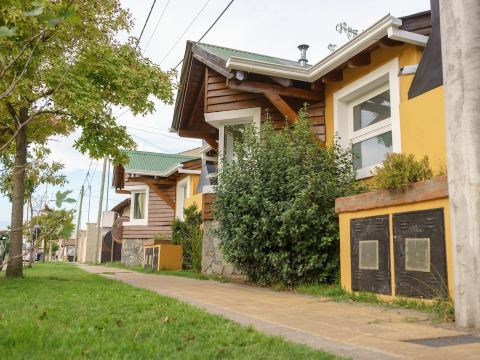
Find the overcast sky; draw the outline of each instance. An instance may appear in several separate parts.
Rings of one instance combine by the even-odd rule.
[[[306,55],[310,63],[315,63],[330,53],[327,48],[329,43],[342,44],[347,39],[335,31],[336,23],[345,22],[350,26],[361,31],[388,13],[398,17],[430,9],[428,0],[336,0],[236,0],[203,41],[203,42],[295,60],[299,58],[298,45],[304,43],[311,45]],[[186,40],[197,40],[204,33],[230,0],[157,0],[140,45],[146,55],[166,70],[175,67],[183,57]],[[199,146],[198,140],[180,138],[168,132],[174,108],[158,102],[155,113],[144,117],[135,117],[121,109],[117,109],[114,113],[123,115],[118,118],[118,122],[127,126],[139,150],[173,153]],[[73,149],[75,134],[67,138],[60,138],[50,142],[53,158],[65,164],[65,173],[70,183],[63,188],[75,191],[72,196],[77,198],[91,161],[88,157]],[[95,223],[99,197],[101,163],[93,160],[88,183],[91,183],[90,212],[88,212],[89,197],[87,192],[84,202],[82,226],[89,220]],[[135,24],[130,35],[138,36],[146,19],[152,0],[121,0],[122,5],[130,10]],[[11,206],[7,199],[0,196],[0,229],[10,224]],[[117,195],[109,188],[109,208],[124,199],[126,195]],[[198,13],[198,17],[174,48],[176,42]],[[57,189],[49,188],[48,193],[51,199]],[[46,189],[42,187],[38,192],[44,194]],[[160,17],[165,8],[164,16]]]

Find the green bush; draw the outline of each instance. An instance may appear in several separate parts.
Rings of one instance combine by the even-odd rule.
[[[184,220],[175,219],[172,225],[173,234],[172,243],[183,246],[183,265],[185,269],[201,272],[202,246],[203,236],[203,231],[201,227],[202,220],[200,212],[199,212],[196,204],[194,204],[184,210]]]
[[[430,166],[428,156],[424,156],[420,161],[416,160],[413,154],[393,153],[386,154],[386,157],[381,166],[376,167],[373,173],[375,176],[375,184],[377,188],[390,190],[397,189],[403,189],[409,185],[416,182],[431,179],[433,176],[433,172]]]
[[[246,127],[235,140],[235,157],[219,172],[219,184],[216,188],[216,198],[213,205],[215,218],[219,221],[217,232],[224,257],[252,281],[262,284],[282,284],[290,286],[300,283],[316,281],[332,282],[339,269],[339,238],[338,219],[334,209],[335,198],[356,193],[357,189],[351,151],[342,150],[336,143],[328,147],[322,146],[311,131],[308,115],[305,111],[300,111],[298,120],[291,129],[274,130],[269,122],[263,124],[259,136],[252,126]]]

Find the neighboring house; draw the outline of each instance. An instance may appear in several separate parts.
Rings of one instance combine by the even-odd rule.
[[[436,172],[446,168],[446,151],[443,86],[438,13],[438,2],[432,1],[432,10],[400,18],[387,15],[318,63],[311,65],[307,63],[304,45],[298,48],[303,51],[298,62],[207,44],[187,42],[172,127],[181,136],[203,139],[209,146],[202,154],[203,165],[214,165],[223,158],[227,160],[233,156],[234,128],[240,124],[252,123],[259,127],[266,120],[268,111],[275,126],[283,127],[285,118],[291,123],[295,121],[297,111],[307,101],[313,130],[326,144],[331,144],[338,133],[342,146],[351,146],[357,158],[354,162],[358,179],[370,179],[374,167],[380,164],[388,152],[401,152],[413,154],[418,158],[428,155]],[[361,199],[339,199],[336,210],[340,213],[341,243],[341,267],[342,285],[349,290],[369,290],[384,294],[432,298],[437,296],[453,295],[448,197],[445,177],[440,177],[397,197],[382,193],[382,201],[373,195],[363,194]],[[203,209],[205,229],[203,271],[227,274],[233,270],[221,260],[217,240],[207,231],[213,224],[208,204],[213,200],[204,186]],[[203,166],[201,183],[210,176]]]
[[[128,221],[123,222],[123,231],[122,262],[128,265],[141,265],[143,260],[143,251],[144,245],[152,245],[155,237],[161,237],[165,241],[170,242],[172,234],[172,223],[175,218],[183,219],[183,210],[194,202],[198,197],[198,184],[200,175],[201,161],[198,157],[175,154],[167,154],[138,151],[128,151],[129,163],[114,167],[114,185],[117,193],[130,194],[130,204],[125,203],[121,210],[123,216],[128,216]],[[201,200],[197,203],[201,210]]]

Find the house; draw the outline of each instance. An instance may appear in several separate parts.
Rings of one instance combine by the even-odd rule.
[[[298,62],[208,44],[188,42],[184,56],[180,89],[177,97],[172,127],[180,136],[203,139],[209,146],[202,154],[202,182],[211,175],[204,165],[221,166],[221,158],[228,160],[232,155],[234,138],[232,129],[239,124],[252,123],[260,127],[269,113],[274,126],[283,127],[286,120],[292,124],[300,107],[307,101],[312,131],[327,144],[331,144],[338,133],[341,145],[352,148],[357,157],[354,163],[359,181],[372,178],[372,170],[383,161],[385,154],[395,152],[413,154],[418,158],[428,155],[436,172],[446,168],[445,115],[438,10],[438,2],[433,0],[431,10],[399,18],[387,15],[331,54],[313,65],[308,64],[305,45],[299,46],[301,56]],[[439,177],[423,184],[417,184],[404,194],[396,195],[383,193],[363,194],[358,197],[338,199],[336,207],[340,220],[341,278],[342,286],[351,291],[369,290],[388,296],[406,296],[427,298],[453,296],[452,253],[450,238],[448,190],[445,177]],[[213,197],[208,186],[203,188],[203,211],[205,231],[202,271],[228,275],[233,271],[221,258],[218,241],[208,230],[214,223],[209,207]]]
[[[144,256],[144,247],[156,243],[170,243],[172,234],[172,223],[175,218],[183,219],[183,210],[198,199],[198,186],[200,174],[201,162],[200,158],[191,155],[171,154],[137,151],[128,151],[129,163],[116,166],[113,171],[113,183],[117,193],[129,194],[129,199],[112,209],[117,212],[124,218],[122,222],[122,243],[121,256],[122,262],[128,265],[142,265]],[[118,230],[112,227],[112,236]],[[198,201],[199,208],[203,205]]]

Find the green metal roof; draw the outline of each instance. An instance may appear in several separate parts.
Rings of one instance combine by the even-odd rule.
[[[289,60],[270,56],[255,53],[234,49],[209,44],[201,43],[195,44],[202,49],[226,61],[231,57],[236,57],[245,59],[265,62],[273,64],[292,66],[301,68],[302,66],[296,61]]]
[[[179,165],[185,162],[200,159],[197,157],[187,156],[176,154],[168,154],[151,152],[137,151],[125,151],[129,157],[129,162],[124,166],[125,172],[149,175],[169,176],[167,173]]]

